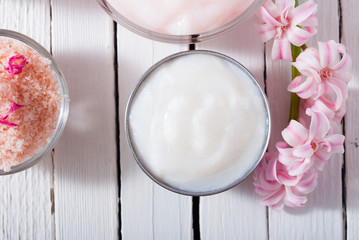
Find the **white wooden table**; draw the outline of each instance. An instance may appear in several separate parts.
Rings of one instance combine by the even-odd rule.
[[[252,184],[252,177],[233,189],[214,196],[193,198],[172,193],[153,183],[139,168],[132,157],[124,137],[124,116],[125,106],[130,93],[142,73],[154,63],[169,54],[188,49],[188,45],[165,44],[140,37],[115,24],[93,0],[0,0],[0,27],[21,32],[35,39],[52,53],[63,71],[68,82],[71,99],[71,107],[68,124],[62,137],[53,154],[29,170],[10,176],[0,177],[0,239],[62,239],[66,240],[135,239],[143,240],[150,239],[176,240],[199,239],[296,239],[300,240],[359,239],[359,164],[358,160],[359,128],[359,93],[359,30],[358,26],[359,0],[317,0],[319,7],[319,20],[318,33],[309,45],[315,46],[315,41],[337,40],[345,44],[353,59],[354,76],[351,83],[344,129],[346,134],[346,154],[332,158],[320,175],[318,188],[309,197],[309,203],[301,208],[276,212],[260,205]],[[273,119],[271,149],[280,136],[280,131],[286,126],[290,94],[285,90],[290,80],[290,68],[287,63],[279,62],[273,63],[270,58],[270,44],[264,46],[253,26],[257,19],[253,18],[218,38],[196,45],[196,49],[208,49],[218,51],[236,59],[245,65],[254,75],[267,92]]]

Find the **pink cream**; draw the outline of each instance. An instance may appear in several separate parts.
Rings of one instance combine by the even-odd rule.
[[[33,156],[43,148],[52,136],[58,120],[61,102],[61,95],[58,83],[53,71],[50,66],[50,61],[25,44],[21,42],[5,37],[0,37],[0,116],[5,116],[13,103],[24,106],[11,113],[6,120],[17,125],[13,127],[4,124],[0,124],[0,170],[9,171],[11,167],[25,161]],[[11,76],[7,70],[10,58],[17,55],[23,55],[28,63],[18,72]]]
[[[175,35],[186,35],[203,33],[222,26],[233,20],[245,11],[254,1],[254,0],[174,0],[153,0],[149,1],[139,0],[107,0],[108,3],[119,13],[130,21],[139,26],[154,32]]]

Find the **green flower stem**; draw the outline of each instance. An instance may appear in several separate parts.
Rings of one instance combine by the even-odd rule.
[[[294,120],[298,120],[299,118],[300,104],[300,100],[299,96],[295,93],[291,93],[291,99],[290,108],[289,121]],[[295,46],[291,44],[291,48],[293,60],[294,63],[302,50],[304,51],[307,47],[305,44],[300,47]],[[292,67],[292,80],[301,75],[299,71],[293,66]],[[295,7],[299,6],[298,5],[298,0],[295,0]]]
[[[300,103],[300,99],[298,95],[296,93],[292,93],[291,96],[290,110],[289,121],[292,120],[298,120],[299,118]],[[301,52],[302,48],[297,46],[291,45],[292,57],[293,57],[293,61],[294,63]],[[299,71],[293,66],[292,67],[292,80],[301,75]]]

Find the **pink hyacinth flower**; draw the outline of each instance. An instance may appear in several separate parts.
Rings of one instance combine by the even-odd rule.
[[[294,79],[288,86],[288,91],[296,93],[300,97],[306,99],[310,98],[314,100],[320,99],[324,104],[334,112],[340,112],[341,109],[347,98],[347,85],[351,77],[352,62],[350,57],[346,52],[345,47],[341,44],[336,43],[336,42],[332,40],[328,42],[318,42],[319,50],[312,48],[307,49],[299,55],[296,61],[293,65],[306,77],[305,79],[301,76]]]
[[[272,59],[275,60],[281,59],[292,62],[291,43],[296,46],[301,46],[306,43],[308,39],[317,33],[316,27],[318,22],[316,15],[318,5],[311,0],[309,0],[295,8],[295,0],[277,0],[274,4],[271,0],[267,0],[260,8],[257,13],[257,15],[261,22],[257,27],[264,42],[274,38],[272,53]]]
[[[310,110],[312,109],[307,109],[307,114],[312,117],[309,130],[300,123],[294,120],[291,121],[287,128],[282,131],[282,137],[293,148],[291,153],[290,153],[293,158],[302,158],[306,159],[302,163],[295,166],[303,171],[305,171],[311,167],[314,163],[318,170],[322,170],[325,164],[332,154],[337,153],[343,153],[344,149],[343,145],[344,141],[344,136],[340,134],[329,134],[330,126],[330,122],[324,113]],[[279,157],[279,161],[283,162],[285,158],[280,155]]]
[[[301,157],[296,156],[293,152],[295,149],[288,146],[288,144],[284,142],[278,142],[276,146],[278,151],[278,161],[285,165],[289,175],[292,176],[297,176],[302,174],[310,169],[313,165],[314,164],[311,158]]]
[[[302,105],[304,110],[305,109],[309,108],[313,111],[319,111],[325,114],[325,115],[328,119],[330,122],[330,133],[341,133],[342,129],[341,125],[341,121],[343,118],[345,114],[346,110],[346,106],[344,103],[341,107],[341,108],[336,111],[334,111],[324,103],[321,99],[316,100],[310,99],[305,100]]]
[[[10,127],[13,127],[18,126],[17,124],[7,121],[6,120],[12,112],[16,111],[16,110],[21,108],[25,106],[21,105],[19,105],[15,103],[12,103],[11,107],[8,111],[5,116],[0,116],[0,124],[2,124],[6,125]]]
[[[12,79],[13,75],[21,73],[23,68],[28,62],[24,55],[15,55],[9,59],[9,66],[4,69],[7,70],[9,74],[9,79]]]
[[[305,195],[313,191],[317,184],[317,172],[315,169],[311,169],[299,176],[289,176],[284,165],[279,162],[276,157],[272,157],[267,153],[255,171],[254,180],[255,189],[257,193],[263,196],[262,201],[263,204],[270,207],[275,210],[281,210],[284,206],[297,207],[303,206],[307,202],[307,198]]]

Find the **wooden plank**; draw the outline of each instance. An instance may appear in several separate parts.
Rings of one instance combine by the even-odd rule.
[[[9,176],[1,176],[0,186],[2,193],[0,196],[0,239],[54,239],[54,219],[51,213],[51,190],[53,185],[52,176],[52,165],[51,156],[47,156],[38,164],[26,171]],[[8,0],[3,0],[0,5],[0,16],[1,28],[17,31],[27,35],[37,41],[49,50],[50,48],[50,8],[48,0],[20,0],[16,1]],[[41,25],[36,23],[41,22]]]
[[[253,181],[253,177],[249,176],[244,182],[232,189],[223,193],[212,196],[204,197],[200,197],[200,226],[202,239],[266,239],[267,235],[266,208],[260,205],[254,192]],[[253,25],[256,19],[253,17],[246,22],[227,33],[217,38],[198,44],[197,48],[213,50],[227,55],[237,60],[250,70],[262,87],[264,88],[263,72],[264,68],[263,45],[259,38],[259,36]]]
[[[116,153],[116,138],[115,103],[113,22],[107,14],[97,5],[96,1],[76,0],[52,0],[53,16],[52,20],[53,28],[53,53],[63,71],[68,82],[71,100],[69,120],[61,140],[56,149],[55,156],[55,203],[56,239],[118,239],[118,195]]]
[[[349,86],[349,96],[347,104],[347,114],[345,118],[346,148],[345,160],[346,162],[346,204],[347,226],[347,239],[352,240],[359,239],[359,230],[358,226],[359,218],[358,200],[359,198],[358,175],[359,165],[358,161],[359,157],[359,150],[358,146],[359,142],[359,138],[358,134],[359,130],[357,123],[359,118],[359,105],[358,107],[359,97],[358,93],[359,85],[359,57],[358,46],[359,30],[356,26],[358,21],[359,1],[341,1],[342,7],[342,19],[343,23],[342,27],[342,42],[346,47],[352,58],[353,64],[353,77]]]
[[[187,45],[182,45],[166,44],[149,40],[132,33],[118,25],[118,61],[120,105],[120,136],[121,168],[121,195],[122,217],[122,239],[191,239],[191,229],[192,225],[191,220],[191,198],[173,193],[164,189],[153,182],[147,177],[137,165],[130,152],[127,144],[124,132],[124,117],[127,101],[132,90],[142,74],[154,63],[164,57],[170,54],[178,51],[187,49]]]
[[[333,157],[328,163],[320,174],[318,179],[319,183],[315,191],[308,195],[308,202],[304,207],[293,209],[287,208],[282,212],[269,211],[269,235],[270,239],[318,239],[343,239],[342,203],[341,172],[342,156],[338,155]],[[268,75],[267,80],[267,89],[271,105],[275,125],[272,127],[276,141],[280,139],[280,132],[287,126],[289,95],[285,89],[289,83],[290,77],[290,67],[284,63],[273,63],[270,57],[271,46],[267,48],[267,71]],[[318,34],[312,39],[308,45],[317,47],[316,41],[327,41],[331,39],[338,41],[339,25],[338,10],[337,1],[318,0],[318,17],[319,21],[318,30]],[[274,147],[274,142],[270,145]]]

